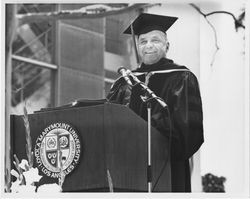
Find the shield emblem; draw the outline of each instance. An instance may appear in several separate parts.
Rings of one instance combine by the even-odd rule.
[[[58,149],[58,142],[57,135],[49,135],[51,136],[46,136],[45,139],[45,143],[46,151],[51,151],[51,150],[53,151]]]
[[[70,148],[69,150],[70,145],[70,141],[69,134],[62,134],[64,135],[59,135],[59,139],[60,149],[62,153],[61,159],[62,163],[63,166],[64,164],[67,160],[69,156],[70,152]]]
[[[63,135],[59,135],[59,141],[61,150],[62,149],[69,149],[69,142],[70,144],[69,139],[69,134],[65,134]]]
[[[49,164],[50,163],[53,167],[57,167],[58,158],[57,155],[58,157],[57,150],[58,144],[58,140],[56,135],[52,135],[45,137],[45,146],[46,154],[46,158]]]
[[[57,167],[58,160],[57,162],[58,158],[57,157],[57,151],[56,150],[54,151],[46,151],[46,156],[47,160],[53,167]]]

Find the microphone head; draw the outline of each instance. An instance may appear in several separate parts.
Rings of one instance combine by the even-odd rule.
[[[118,73],[122,75],[122,73],[126,71],[127,69],[124,67],[119,67],[117,71],[117,73]]]

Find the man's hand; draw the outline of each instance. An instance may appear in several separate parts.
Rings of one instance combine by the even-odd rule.
[[[123,86],[124,95],[122,103],[123,104],[127,106],[129,106],[130,100],[131,99],[132,87],[132,86],[127,84]]]

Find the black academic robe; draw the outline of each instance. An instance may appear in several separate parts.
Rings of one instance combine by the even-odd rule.
[[[180,66],[176,64],[170,59],[162,58],[158,63],[151,65],[142,64],[137,70],[133,71],[140,81],[144,82],[156,95],[164,100],[168,106],[168,112],[154,100],[151,101],[152,111],[152,125],[159,131],[171,140],[171,170],[172,192],[191,192],[191,187],[190,176],[189,159],[200,147],[203,142],[203,122],[202,105],[198,82],[194,74],[184,66]],[[147,121],[147,105],[142,100],[140,96],[144,92],[137,86],[132,88],[125,82],[124,78],[119,78],[113,85],[107,97],[110,102],[128,105],[133,111]]]

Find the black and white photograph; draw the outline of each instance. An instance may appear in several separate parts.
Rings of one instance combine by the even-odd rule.
[[[1,4],[1,170],[1,198],[125,198],[181,198],[250,198],[250,192],[249,104],[250,83],[249,85],[250,4],[249,0],[228,1],[197,1],[173,1],[129,2],[53,1],[10,1],[4,0]]]

